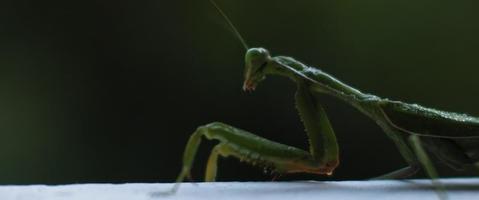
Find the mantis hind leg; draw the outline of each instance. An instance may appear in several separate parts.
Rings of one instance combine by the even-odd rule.
[[[413,135],[409,136],[409,141],[411,144],[418,158],[418,159],[428,175],[429,176],[433,179],[437,179],[438,175],[436,170],[429,157],[423,147],[421,143],[421,139],[417,136],[416,135]]]
[[[438,179],[439,177],[437,171],[426,152],[423,147],[422,144],[420,137],[416,135],[412,135],[408,137],[411,144],[416,154],[419,161],[423,167],[429,177],[431,178],[432,184],[436,189],[436,193],[437,193],[440,199],[448,199],[446,191],[443,184],[440,183]]]
[[[311,153],[294,147],[271,141],[248,132],[228,125],[223,123],[215,122],[200,127],[191,135],[186,146],[183,158],[183,166],[181,171],[176,180],[177,183],[170,193],[174,193],[178,188],[179,184],[189,175],[192,167],[197,150],[203,137],[212,140],[218,140],[219,144],[214,147],[208,161],[205,177],[205,181],[214,181],[216,177],[217,167],[217,160],[219,156],[227,157],[230,156],[235,157],[250,164],[268,168],[279,173],[294,173],[301,172],[330,175],[336,166],[329,166],[328,163],[323,163],[314,159]]]

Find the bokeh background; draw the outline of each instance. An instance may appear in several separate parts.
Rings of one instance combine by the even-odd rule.
[[[285,78],[269,77],[252,95],[241,92],[244,49],[208,0],[102,1],[61,1],[5,0],[0,2],[0,184],[52,184],[101,182],[172,182],[180,170],[182,152],[189,135],[200,125],[215,121],[221,121],[250,131],[270,139],[306,149],[306,137],[294,107],[294,84]],[[377,0],[361,1],[313,1],[309,0],[293,1],[217,0],[219,4],[230,17],[250,46],[266,47],[275,55],[288,55],[313,66],[317,66],[347,83],[366,92],[381,96],[479,116],[479,75],[479,22],[478,2],[469,0],[447,1],[422,0],[390,1]],[[303,179],[328,180],[362,179],[380,175],[406,165],[393,145],[374,123],[349,106],[325,96],[323,100],[337,134],[341,149],[341,164],[332,178],[310,175],[285,175],[278,180]],[[222,181],[270,180],[271,176],[263,174],[262,170],[231,159],[221,159],[218,178]],[[207,141],[201,146],[192,175],[197,180],[201,180],[207,157],[214,142]],[[457,173],[441,167],[441,174],[446,176],[471,175],[465,172]]]

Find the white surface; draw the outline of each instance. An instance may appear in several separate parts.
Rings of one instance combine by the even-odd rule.
[[[239,199],[254,199],[289,200],[300,199],[315,200],[319,199],[336,200],[360,199],[401,200],[411,200],[415,199],[426,200],[437,200],[438,197],[431,185],[429,180],[409,180],[405,181],[356,181],[322,182],[309,181],[295,182],[226,182],[189,184],[183,183],[176,194],[168,196],[158,196],[153,193],[169,190],[173,184],[99,184],[82,184],[51,186],[40,185],[22,186],[0,186],[0,200],[120,200],[187,199],[206,200]],[[448,188],[447,192],[450,200],[470,200],[479,199],[479,179],[442,179],[441,182]]]

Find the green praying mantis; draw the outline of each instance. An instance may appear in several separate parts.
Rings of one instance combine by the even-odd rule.
[[[211,0],[211,2],[224,18],[246,49],[243,91],[253,91],[262,80],[268,75],[284,76],[292,80],[297,86],[295,97],[296,107],[309,139],[309,151],[304,150],[269,140],[244,130],[219,122],[215,122],[198,127],[188,140],[183,157],[183,165],[172,192],[177,190],[180,182],[189,176],[197,150],[203,137],[210,140],[218,140],[219,144],[214,147],[207,162],[205,181],[215,181],[217,172],[217,161],[219,156],[237,158],[250,164],[270,169],[278,173],[307,173],[323,175],[331,175],[339,163],[339,149],[335,134],[326,113],[321,104],[321,95],[330,95],[355,108],[374,121],[395,144],[409,166],[378,177],[382,179],[395,178],[406,178],[416,173],[422,168],[434,181],[438,176],[436,170],[430,159],[431,154],[453,169],[460,169],[470,166],[479,167],[479,118],[474,117],[464,114],[442,111],[417,105],[391,100],[362,92],[342,82],[321,70],[304,64],[290,57],[284,56],[271,56],[270,52],[264,48],[248,48],[242,37],[222,10]]]

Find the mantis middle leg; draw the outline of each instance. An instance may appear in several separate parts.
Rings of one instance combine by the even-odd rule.
[[[408,166],[386,174],[373,178],[374,179],[402,179],[407,178],[417,173],[421,168],[416,155],[414,153],[399,132],[388,127],[383,127],[383,129],[387,134],[393,141],[394,142],[403,158],[405,159],[408,164]]]

